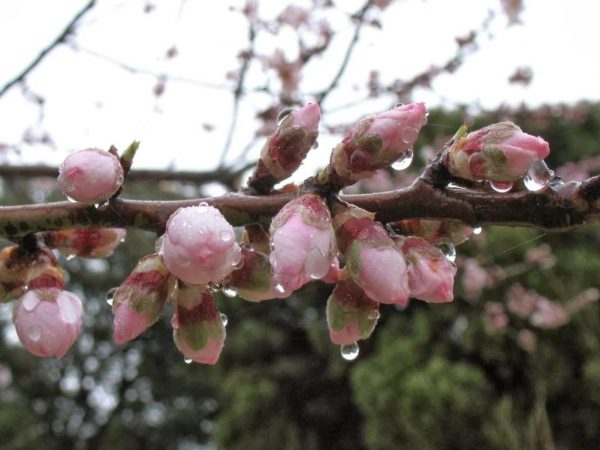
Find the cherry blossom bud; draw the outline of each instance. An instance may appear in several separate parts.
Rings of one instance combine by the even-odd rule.
[[[258,191],[264,193],[268,192],[277,182],[285,179],[294,173],[316,142],[318,126],[320,119],[320,109],[317,103],[307,103],[306,105],[288,114],[280,123],[274,135],[269,138],[262,149],[259,162],[248,184]]]
[[[104,258],[110,256],[119,244],[124,240],[126,233],[126,229],[120,228],[100,228],[93,227],[89,228],[81,228],[56,231],[50,231],[43,234],[44,241],[50,248],[54,248],[60,251],[64,256],[74,256],[90,258]]]
[[[408,219],[389,223],[387,226],[397,234],[404,235],[413,235],[422,237],[432,244],[438,244],[451,243],[454,245],[458,245],[470,238],[473,234],[473,228],[470,227],[459,221],[449,220],[419,219]]]
[[[506,329],[509,323],[509,319],[503,305],[497,302],[487,302],[485,305],[485,309],[483,319],[484,328],[488,334],[494,334],[502,332]]]
[[[402,105],[381,113],[367,117],[358,122],[354,127],[335,148],[332,153],[331,162],[336,173],[349,184],[360,179],[370,177],[375,171],[386,167],[408,154],[418,136],[422,126],[427,123],[427,112],[424,103],[413,103],[406,105]]]
[[[65,196],[75,201],[88,204],[99,203],[108,199],[116,193],[124,181],[124,173],[118,157],[113,154],[103,150],[91,148],[70,154],[62,163],[59,169],[58,186]]]
[[[456,274],[456,266],[445,257],[442,251],[422,238],[414,236],[410,236],[399,240],[399,245],[406,258],[409,263],[408,270],[408,275],[410,294],[411,297],[430,302],[449,302],[453,300],[453,292],[454,278]]]
[[[327,307],[327,320],[331,342],[338,345],[347,345],[355,342],[359,340],[368,338],[374,329],[379,318],[379,304],[368,297],[360,287],[350,280],[345,280],[338,283],[334,289],[328,300]]]
[[[70,348],[78,337],[82,323],[83,308],[80,299],[73,293],[55,288],[51,289],[40,289],[30,290],[18,300],[15,306],[14,321],[18,337],[28,351],[37,356],[62,358]]]
[[[217,209],[206,204],[178,209],[168,220],[163,242],[162,255],[165,265],[172,274],[188,284],[206,284],[210,282],[219,282],[232,272],[241,261],[241,251],[239,246],[236,242],[234,229]]]
[[[277,283],[288,293],[297,289],[310,280],[320,279],[326,276],[337,253],[333,228],[329,211],[324,201],[320,196],[313,194],[304,194],[286,204],[273,219],[270,228],[272,248],[270,258],[273,273]]]
[[[482,268],[476,259],[472,258],[467,258],[462,265],[463,271],[462,284],[465,297],[470,300],[476,300],[480,297],[481,293],[485,287],[489,287],[491,284],[490,278],[486,270]]]
[[[541,296],[536,300],[535,310],[529,318],[531,324],[540,328],[548,329],[557,328],[566,324],[569,320],[569,315],[563,306],[558,303],[551,301]]]
[[[246,300],[254,302],[284,297],[285,293],[281,288],[277,290],[268,256],[260,251],[250,249],[246,247],[242,247],[242,253],[243,263],[240,268],[234,270],[226,280],[226,284],[235,289],[240,297]]]
[[[186,358],[199,363],[210,364],[215,364],[218,360],[223,347],[226,334],[225,326],[217,309],[213,298],[209,291],[200,286],[188,286],[184,285],[177,288],[174,293],[175,308],[172,323],[174,330],[174,340],[176,345]]]
[[[352,278],[365,292],[372,300],[382,303],[406,305],[409,297],[407,266],[403,255],[389,236],[382,224],[373,220],[373,214],[353,206],[347,207],[336,206],[334,220],[336,226],[338,243],[340,250],[345,255],[346,267]]]
[[[64,277],[64,272],[60,267],[56,258],[50,249],[46,247],[39,247],[36,252],[29,256],[32,258],[26,270],[24,280],[26,286],[30,289],[46,289],[55,288],[60,290],[64,289],[65,284]]]
[[[531,164],[536,161],[546,158],[550,151],[548,143],[540,137],[535,137],[525,133],[517,126],[510,122],[500,122],[462,136],[460,130],[455,137],[444,162],[451,174],[457,177],[477,181],[486,180],[498,182],[507,182],[522,178]]]
[[[157,321],[165,303],[171,292],[175,281],[163,264],[158,254],[153,254],[142,258],[128,277],[114,292],[112,299],[112,304],[114,315],[114,342],[122,344],[136,338]]]

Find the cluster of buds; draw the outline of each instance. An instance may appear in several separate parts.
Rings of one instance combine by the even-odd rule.
[[[143,257],[127,279],[110,293],[114,319],[114,339],[119,345],[136,338],[157,321],[167,302],[173,305],[172,327],[175,344],[189,362],[216,364],[224,346],[226,317],[218,311],[213,292],[218,291],[253,302],[287,297],[313,279],[336,284],[327,302],[327,319],[332,343],[342,346],[342,356],[352,360],[358,353],[357,341],[369,337],[378,322],[380,303],[405,308],[411,298],[434,303],[452,302],[455,273],[454,247],[480,231],[458,222],[423,219],[411,219],[385,224],[375,221],[375,214],[339,200],[338,191],[387,167],[404,168],[412,161],[412,148],[429,114],[421,102],[396,107],[360,120],[332,151],[329,165],[304,184],[296,197],[279,210],[268,227],[258,224],[246,225],[240,245],[234,229],[219,210],[205,202],[176,210],[166,222],[165,232],[157,244],[157,253]],[[17,304],[15,317],[18,333],[25,346],[36,355],[61,357],[71,346],[81,326],[82,304],[74,295],[63,290],[62,272],[49,250],[39,250],[33,256],[17,247],[0,252],[0,293],[3,298],[21,297]],[[506,184],[529,175],[537,183],[544,175],[540,162],[549,154],[547,142],[528,135],[511,123],[500,123],[469,134],[462,128],[441,156],[443,166],[453,178]],[[264,195],[272,192],[276,184],[294,173],[316,141],[321,112],[317,104],[310,103],[284,116],[273,136],[267,139],[255,170],[248,183],[250,192]],[[58,185],[71,200],[98,207],[118,195],[137,146],[136,142],[119,158],[114,150],[89,149],[69,155],[61,167]],[[38,235],[47,245],[73,257],[107,257],[124,237],[124,229],[90,228],[82,230],[50,231]],[[502,325],[502,315],[490,309],[496,328]]]

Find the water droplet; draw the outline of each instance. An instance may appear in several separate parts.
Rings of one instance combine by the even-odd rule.
[[[35,342],[39,341],[40,340],[42,336],[42,332],[41,328],[37,325],[32,325],[28,330],[27,335],[29,339]]]
[[[106,301],[108,305],[112,307],[113,305],[113,299],[115,294],[118,289],[117,287],[116,287],[109,290],[106,295]]]
[[[320,249],[313,247],[307,254],[304,266],[305,273],[312,279],[320,279],[324,277],[328,272],[330,263],[324,254]]]
[[[348,361],[352,361],[356,359],[358,357],[360,349],[358,343],[354,342],[350,344],[345,344],[340,347],[340,353],[343,358]]]
[[[392,169],[393,169],[397,171],[403,170],[409,167],[412,163],[414,154],[412,149],[408,149],[404,154],[391,165]]]
[[[455,246],[451,243],[441,243],[436,246],[442,251],[442,252],[448,261],[453,262],[456,260],[456,251]]]
[[[281,110],[277,117],[277,121],[278,125],[282,125],[281,124],[286,117],[291,114],[294,110],[293,108],[286,108],[282,110]]]
[[[228,316],[223,313],[220,314],[220,319],[223,325],[223,326],[227,326],[228,322]]]
[[[376,310],[372,310],[367,314],[367,318],[370,320],[377,320],[380,318],[380,314],[379,311]]]
[[[499,193],[505,193],[509,192],[512,188],[514,184],[510,181],[503,182],[495,181],[491,181],[490,184],[491,188],[495,191]]]
[[[523,179],[526,189],[532,192],[538,192],[547,187],[550,180],[554,175],[554,172],[547,167],[546,163],[542,160],[539,160],[532,163],[529,167]]]
[[[184,363],[187,364],[191,364],[193,360],[191,358],[187,357],[184,358]]]
[[[59,308],[61,317],[65,322],[69,324],[73,324],[81,321],[82,308],[81,301],[73,294],[67,292],[63,292],[56,297],[56,302]]]
[[[227,297],[228,297],[232,298],[237,296],[238,294],[237,290],[232,286],[225,284],[224,283],[222,290],[223,294]]]
[[[209,290],[209,291],[214,293],[220,291],[222,287],[223,286],[219,283],[213,282],[209,282],[207,286]]]
[[[40,301],[38,297],[35,293],[31,293],[33,294],[23,296],[22,305],[25,310],[30,312],[34,310],[40,302]]]
[[[78,203],[76,202],[78,201],[73,198],[67,195],[66,194],[66,198],[68,202],[73,203]]]
[[[232,241],[234,237],[233,233],[229,231],[225,230],[224,230],[220,232],[219,237],[222,242],[227,243]]]
[[[109,200],[105,200],[101,202],[95,204],[94,207],[100,211],[104,211],[108,209],[109,205]]]
[[[286,290],[284,286],[280,282],[276,282],[274,285],[274,290],[279,294],[285,294]]]
[[[175,314],[174,314],[171,319],[171,325],[173,329],[178,329],[179,327],[179,320],[177,315]]]
[[[253,252],[254,250],[254,248],[252,244],[246,243],[244,244],[242,244],[242,246],[245,250],[249,252]]]
[[[463,190],[461,191],[467,190],[467,188],[458,184],[451,182],[446,185],[447,190],[448,189],[453,190]]]
[[[482,227],[478,226],[480,227],[474,227],[472,231],[474,235],[478,235],[481,234],[482,230]]]
[[[75,258],[75,254],[69,254],[65,256],[65,259],[68,261],[70,261],[74,259]]]
[[[409,125],[404,128],[401,132],[401,136],[402,141],[408,144],[412,144],[417,139],[419,132],[416,128]]]

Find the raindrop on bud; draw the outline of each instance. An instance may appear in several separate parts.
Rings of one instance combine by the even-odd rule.
[[[190,364],[192,363],[192,359],[187,357],[185,358],[184,359],[185,364]]]
[[[67,195],[66,198],[68,202],[73,203],[78,203],[76,202],[78,201],[73,198]]]
[[[223,313],[220,314],[220,319],[223,325],[223,326],[227,326],[228,322],[228,316]]]
[[[482,230],[482,227],[479,226],[474,228],[473,229],[472,231],[474,235],[478,235],[481,234]]]
[[[207,286],[210,292],[214,293],[220,291],[222,287],[220,283],[213,282],[209,282]]]
[[[541,191],[543,189],[547,186],[550,180],[554,175],[554,172],[547,167],[546,163],[542,160],[538,160],[533,162],[529,167],[523,179],[525,187],[528,191],[535,192]]]
[[[391,165],[392,169],[399,171],[403,170],[409,167],[412,163],[414,154],[412,149],[408,149],[404,154]]]
[[[370,320],[377,320],[380,318],[380,314],[379,311],[375,310],[373,310],[368,313],[367,318]]]
[[[109,290],[106,295],[106,301],[108,305],[112,307],[113,305],[113,299],[116,292],[118,288],[116,287]]]
[[[40,301],[37,295],[28,295],[23,297],[23,299],[22,304],[24,309],[29,312],[33,311],[38,305]]]
[[[27,334],[29,338],[30,339],[35,342],[39,341],[41,339],[42,335],[42,331],[40,327],[36,325],[32,325],[28,330]]]
[[[286,291],[285,287],[280,283],[278,282],[274,284],[274,290],[279,294],[284,294]]]
[[[340,353],[343,358],[348,361],[352,361],[356,359],[358,356],[360,351],[359,346],[357,342],[354,342],[350,344],[345,344],[340,347]]]
[[[329,260],[327,258],[320,249],[316,248],[312,248],[308,253],[305,261],[304,268],[305,271],[308,276],[313,279],[321,279],[328,273],[330,266]]]
[[[404,142],[408,144],[412,144],[416,139],[419,133],[419,132],[415,127],[411,126],[406,126],[401,132],[401,138]]]
[[[510,181],[503,182],[495,181],[491,181],[490,184],[491,188],[495,191],[499,193],[505,193],[509,192],[512,188],[514,184]]]
[[[68,254],[70,255],[66,255],[65,258],[68,261],[70,261],[74,259],[75,258],[75,254]]]
[[[222,290],[223,294],[227,297],[233,298],[237,296],[238,294],[237,290],[233,287],[229,285],[225,284],[224,284],[222,288]]]
[[[104,211],[108,209],[109,205],[109,200],[106,200],[99,203],[94,204],[94,206],[97,210],[102,211]]]
[[[455,261],[457,253],[456,252],[455,246],[451,243],[442,243],[436,246],[442,251],[442,252],[448,261],[453,262]]]

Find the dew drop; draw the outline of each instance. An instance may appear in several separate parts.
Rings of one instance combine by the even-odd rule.
[[[451,182],[446,185],[446,188],[452,190],[457,190],[462,191],[467,190],[467,188],[458,184]]]
[[[370,320],[377,320],[380,318],[380,314],[379,311],[375,310],[372,310],[367,314],[367,318]]]
[[[350,344],[345,344],[340,347],[340,353],[343,358],[348,361],[352,361],[356,359],[358,357],[360,349],[358,343],[354,342]]]
[[[210,292],[214,293],[220,291],[222,287],[220,283],[213,282],[209,282],[207,286]]]
[[[230,231],[224,230],[219,233],[219,237],[222,242],[227,243],[232,241],[234,236],[233,235]]]
[[[27,335],[29,339],[35,342],[39,341],[40,340],[42,336],[42,332],[41,328],[37,325],[32,325],[28,330]]]
[[[510,181],[504,182],[495,181],[491,181],[490,184],[491,188],[495,191],[499,193],[505,193],[509,192],[512,188],[514,184]]]
[[[64,292],[56,297],[56,302],[60,311],[61,316],[64,321],[69,324],[74,324],[81,320],[82,308],[80,300],[72,294]]]
[[[232,286],[225,284],[224,284],[222,288],[222,290],[223,294],[227,297],[233,298],[237,296],[238,294],[237,290]]]
[[[282,125],[281,124],[286,117],[291,114],[294,110],[293,108],[286,108],[282,110],[281,110],[277,117],[277,121],[278,125]]]
[[[456,254],[457,256],[456,250],[454,244],[450,243],[442,243],[437,246],[442,252],[448,261],[453,262],[456,260]]]
[[[75,258],[75,254],[69,254],[65,256],[65,259],[68,261],[70,261],[74,259]]]
[[[276,282],[274,285],[274,290],[279,294],[285,294],[286,291],[284,286],[280,282]]]
[[[24,296],[23,299],[22,303],[23,307],[25,310],[30,312],[34,310],[40,302],[38,296],[33,293],[32,294]]]
[[[119,289],[116,287],[109,290],[106,295],[106,301],[108,305],[112,307],[113,306],[113,302],[114,296],[116,292]]]
[[[554,175],[554,172],[547,167],[546,163],[542,160],[539,160],[532,163],[529,167],[523,179],[526,189],[532,192],[538,192],[547,187],[549,182]]]
[[[414,127],[410,126],[406,126],[401,132],[401,136],[402,141],[408,144],[412,144],[416,139],[418,137],[419,131]]]
[[[73,198],[67,195],[66,198],[68,202],[73,203],[78,203],[76,202],[78,201]]]
[[[305,261],[304,268],[305,272],[310,278],[315,279],[321,279],[328,273],[330,264],[328,260],[320,249],[313,247],[308,253]]]
[[[226,314],[222,313],[220,315],[221,324],[222,322],[223,326],[227,326],[228,322],[228,318]]]
[[[253,248],[252,244],[246,243],[244,244],[242,244],[242,246],[245,250],[249,252],[253,252],[254,250],[254,246]]]
[[[482,231],[482,227],[474,227],[472,231],[474,235],[480,235]]]
[[[108,209],[109,205],[109,200],[104,200],[104,201],[94,204],[94,206],[97,210],[102,211],[104,211]]]
[[[399,171],[403,170],[409,167],[412,163],[414,154],[412,149],[408,149],[404,154],[391,165],[392,169]]]
[[[193,360],[191,358],[187,357],[184,358],[184,363],[187,364],[191,364]]]

